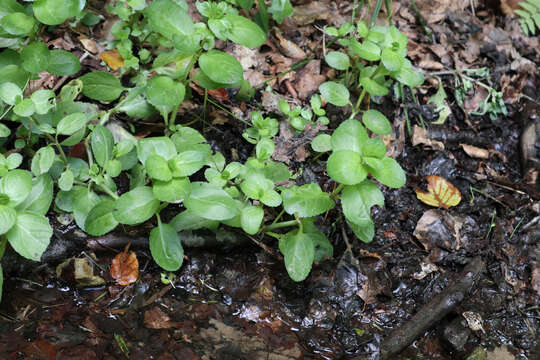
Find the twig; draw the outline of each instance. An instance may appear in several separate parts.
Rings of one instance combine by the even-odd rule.
[[[394,355],[398,354],[426,331],[438,322],[455,308],[467,295],[474,285],[485,268],[485,264],[480,257],[476,257],[466,266],[459,279],[454,284],[447,287],[419,310],[413,318],[408,321],[402,326],[391,333],[381,344],[381,359],[395,359]]]

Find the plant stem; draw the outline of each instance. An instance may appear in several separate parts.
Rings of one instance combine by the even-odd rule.
[[[278,215],[274,220],[271,225],[273,225],[278,222],[280,218],[281,218],[285,211],[285,209],[282,209],[280,213]]]
[[[345,185],[343,184],[339,184],[330,195],[333,198],[337,197],[337,196],[342,189],[343,189]]]
[[[265,227],[261,230],[263,233],[267,233],[267,232],[272,230],[281,228],[294,226],[299,224],[299,221],[295,219],[295,220],[286,221],[275,223],[272,224]]]
[[[104,192],[108,195],[112,197],[113,199],[118,200],[119,196],[115,193],[110,190],[110,189],[105,186],[100,184],[96,184],[99,188],[100,190]]]

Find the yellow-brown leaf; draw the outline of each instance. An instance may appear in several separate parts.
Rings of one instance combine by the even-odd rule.
[[[99,58],[105,62],[112,70],[116,70],[119,68],[124,66],[124,60],[117,50],[115,48],[114,50],[106,51],[102,52],[99,56]]]
[[[415,190],[418,199],[426,204],[436,207],[442,207],[446,209],[459,204],[461,200],[461,194],[458,188],[442,177],[435,175],[427,175],[428,187],[427,193],[419,189]]]
[[[131,251],[128,253],[129,244],[124,251],[116,255],[112,262],[110,270],[110,274],[112,278],[114,278],[119,285],[127,286],[128,285],[135,282],[138,278],[138,268],[139,264],[135,253]]]

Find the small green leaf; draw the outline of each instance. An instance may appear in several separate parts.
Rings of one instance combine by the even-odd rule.
[[[288,214],[295,215],[302,217],[312,217],[323,213],[333,208],[335,204],[328,193],[323,192],[318,184],[313,183],[300,186],[295,185],[282,191],[283,207]]]
[[[390,157],[385,157],[381,159],[369,158],[374,160],[368,163],[366,159],[365,160],[368,165],[370,169],[370,174],[377,180],[383,184],[392,188],[399,188],[403,186],[406,182],[406,177],[405,173],[401,167],[396,160]]]
[[[4,82],[0,84],[0,99],[9,105],[14,105],[23,98],[23,93],[20,87],[14,83],[10,82]]]
[[[113,230],[117,227],[118,223],[113,213],[116,205],[115,201],[108,199],[107,200],[103,200],[98,203],[91,209],[86,218],[85,223],[85,229],[87,233],[93,236],[100,236],[104,235]]]
[[[284,235],[279,241],[279,248],[284,257],[285,266],[291,279],[297,282],[305,280],[310,273],[315,254],[313,242],[308,234],[301,233],[299,230],[294,230]]]
[[[149,243],[151,253],[153,258],[158,265],[165,270],[170,271],[175,271],[179,269],[183,263],[184,251],[178,234],[172,225],[159,222],[157,227],[156,227],[150,232]]]
[[[214,220],[209,220],[200,216],[192,211],[186,210],[177,215],[171,220],[170,224],[174,227],[176,231],[180,232],[181,231],[201,229],[202,228],[215,229],[219,226],[219,222]]]
[[[30,98],[26,98],[19,102],[13,109],[14,112],[19,116],[24,117],[28,117],[34,114],[35,110],[35,107],[33,102]]]
[[[87,120],[87,116],[83,113],[75,113],[68,115],[61,119],[57,126],[57,133],[60,135],[71,135],[83,128],[86,124]]]
[[[344,85],[334,82],[330,81],[324,83],[319,86],[319,90],[321,94],[327,101],[336,106],[340,106],[341,107],[346,106],[349,102],[349,97],[350,95],[348,89]]]
[[[362,121],[367,128],[374,133],[380,135],[387,135],[391,133],[392,129],[390,123],[384,114],[376,110],[371,109],[364,112],[362,117]]]
[[[0,179],[0,194],[6,194],[9,198],[9,206],[15,207],[17,205],[23,202],[27,198],[31,191],[32,187],[32,179],[31,175],[28,171],[16,169],[8,172],[7,174]]]
[[[251,48],[257,48],[263,44],[266,40],[266,35],[259,26],[252,21],[243,16],[232,14],[228,14],[223,18],[230,23],[232,27],[227,34],[227,37],[235,43]]]
[[[260,206],[252,206],[250,205],[245,207],[241,211],[241,215],[240,219],[242,228],[247,234],[253,235],[258,232],[263,220],[264,214],[264,209]]]
[[[279,24],[281,24],[285,18],[293,14],[294,10],[289,0],[273,0],[269,9],[268,7],[268,12],[272,14],[273,19]]]
[[[171,180],[164,182],[166,181],[153,180],[152,182],[153,187],[152,187],[154,195],[158,200],[166,202],[173,203],[180,202],[188,196],[191,189],[191,184],[188,178],[172,178]]]
[[[13,208],[6,205],[0,205],[0,235],[1,235],[5,233],[14,225],[16,221],[17,213]]]
[[[19,212],[14,226],[5,234],[12,248],[20,255],[30,260],[39,261],[43,253],[49,244],[53,232],[48,220],[45,216],[27,212]]]
[[[350,60],[348,56],[349,55],[343,54],[345,53],[335,51],[331,51],[325,56],[325,60],[328,64],[330,66],[335,69],[340,70],[347,70],[350,66]]]
[[[11,153],[6,159],[6,163],[8,170],[12,170],[15,169],[20,166],[21,162],[22,164],[23,157],[21,154],[17,153]]]
[[[124,88],[121,84],[120,80],[110,73],[106,72],[90,72],[79,78],[83,83],[82,93],[89,98],[103,102],[109,102],[115,100],[120,96],[124,89]]]
[[[222,189],[214,185],[200,182],[192,183],[192,191],[184,201],[185,207],[189,210],[204,218],[211,220],[226,220],[235,217],[239,212],[239,210],[236,203],[229,194]]]
[[[114,140],[113,136],[110,130],[104,126],[100,125],[97,125],[92,132],[90,145],[96,161],[100,166],[105,167],[107,161],[113,158]]]
[[[67,194],[71,193],[72,208],[73,214],[74,219],[77,225],[84,231],[85,227],[86,219],[91,209],[101,201],[101,198],[94,191],[89,191],[87,187],[75,187]]]
[[[380,59],[381,54],[381,50],[379,46],[373,42],[367,40],[362,43],[355,41],[351,42],[352,49],[357,55],[363,59],[370,61],[376,61]]]
[[[145,163],[145,167],[148,175],[153,179],[159,180],[165,182],[167,182],[172,179],[172,174],[167,162],[164,158],[156,154],[151,154],[147,159]]]
[[[243,70],[241,64],[232,56],[222,51],[216,50],[212,50],[202,54],[199,58],[199,65],[204,74],[209,77],[213,81],[222,84],[236,84],[243,80]]]
[[[327,152],[331,150],[332,150],[331,141],[331,135],[325,134],[320,134],[315,137],[312,142],[311,145],[314,151],[321,152]]]
[[[366,77],[362,77],[360,80],[360,85],[372,96],[383,96],[387,95],[389,90],[384,86],[375,81],[370,78]]]
[[[77,16],[80,12],[79,5],[82,1],[78,0],[65,0],[61,1],[55,0],[36,0],[33,4],[33,8],[34,16],[42,23],[48,25],[59,25],[69,18]],[[85,4],[83,0],[81,4]]]
[[[32,188],[30,193],[27,198],[15,208],[19,211],[26,211],[44,215],[48,212],[53,199],[53,182],[49,174],[42,174],[32,180]]]
[[[148,23],[151,29],[152,29],[168,39],[172,39],[176,36],[183,35],[191,35],[194,31],[194,26],[193,22],[189,16],[186,9],[183,8],[174,1],[170,0],[156,0],[151,2],[145,11],[145,15],[149,18]]]
[[[168,161],[175,156],[177,152],[174,144],[169,137],[153,137],[151,138],[146,138],[142,139],[137,142],[137,152],[139,160],[144,164],[149,156],[153,154],[159,155]]]
[[[45,71],[48,65],[49,61],[49,57],[50,51],[46,45],[42,42],[33,42],[28,45],[22,49],[21,54],[22,65],[25,70],[32,73],[36,74],[40,72]]]
[[[384,48],[382,51],[381,56],[381,60],[385,68],[392,72],[398,71],[403,65],[403,58],[397,53],[391,49],[389,48]]]
[[[160,202],[154,196],[151,188],[146,186],[140,186],[124,194],[117,200],[114,212],[114,216],[119,223],[130,225],[134,225],[139,224],[151,218],[156,213],[159,208]]]
[[[73,173],[70,169],[66,169],[61,175],[59,179],[58,180],[58,185],[61,190],[66,191],[70,191],[73,186],[74,177]]]
[[[335,151],[340,150],[350,150],[362,155],[362,150],[363,144],[367,141],[369,137],[367,132],[360,122],[354,119],[350,119],[341,123],[332,135],[331,140],[332,149]]]
[[[1,28],[10,35],[19,36],[29,35],[34,28],[35,24],[35,20],[31,17],[25,14],[20,12],[16,12],[7,15],[0,18],[0,28]]]
[[[46,146],[41,148],[37,151],[32,159],[31,165],[31,169],[32,173],[36,176],[43,174],[49,171],[54,162],[56,155],[54,149],[50,146]]]
[[[79,59],[74,55],[68,51],[56,49],[51,51],[49,55],[49,61],[47,65],[47,71],[51,73],[51,74],[63,76],[66,75],[71,75],[77,73],[80,69],[81,65]]]
[[[182,177],[189,176],[193,174],[202,168],[206,163],[206,153],[202,151],[194,150],[189,150],[182,152],[171,159],[170,159],[168,163],[172,171],[172,177]]]
[[[256,157],[261,160],[265,160],[270,158],[274,152],[275,148],[275,144],[274,143],[271,139],[267,138],[263,138],[257,143],[256,148]]]
[[[166,76],[153,76],[148,82],[145,92],[146,97],[150,103],[160,110],[164,109],[165,112],[169,112],[183,101],[185,94],[185,87],[181,82],[176,82],[172,79]]]
[[[381,158],[385,156],[386,152],[386,146],[379,136],[374,138],[367,139],[362,148],[362,153],[363,157],[370,157]]]
[[[339,150],[333,152],[328,159],[327,164],[327,171],[329,176],[337,182],[347,185],[354,185],[363,181],[367,177],[367,172],[362,163],[362,157],[356,152],[349,150]]]
[[[377,186],[372,181],[367,180],[359,184],[352,186],[345,186],[341,196],[341,201],[344,214],[348,221],[363,227],[372,222],[371,217],[370,210],[372,206],[377,205],[381,207],[384,206],[384,196]]]

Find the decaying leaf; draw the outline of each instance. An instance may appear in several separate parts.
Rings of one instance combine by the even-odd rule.
[[[135,253],[131,251],[128,252],[129,244],[128,244],[123,252],[116,255],[112,262],[110,270],[111,277],[115,279],[119,285],[127,286],[128,285],[135,282],[138,278],[138,270],[139,264]]]
[[[444,178],[436,175],[430,175],[426,178],[428,182],[428,193],[418,189],[415,190],[418,199],[426,204],[437,207],[442,207],[446,209],[459,204],[461,200],[461,194],[458,188],[457,188]]]
[[[460,144],[460,145],[463,149],[465,153],[471,157],[475,158],[488,159],[489,157],[489,151],[485,149],[480,148],[470,145],[464,144]]]
[[[154,329],[168,329],[172,327],[181,327],[181,323],[172,322],[169,316],[165,313],[157,306],[151,309],[147,310],[144,315],[144,323],[147,328]]]
[[[115,50],[106,51],[102,52],[99,56],[99,58],[105,62],[112,70],[116,70],[119,68],[124,66],[124,60],[117,50],[113,49]]]

